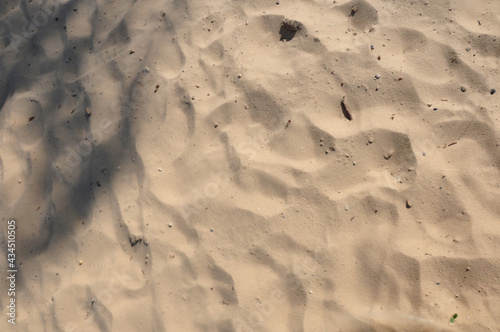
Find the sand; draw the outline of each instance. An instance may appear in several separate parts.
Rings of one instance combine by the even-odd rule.
[[[1,279],[2,331],[461,331],[500,331],[500,125],[499,90],[500,44],[500,2],[494,0],[396,1],[371,0],[333,1],[264,0],[228,1],[186,0],[154,1],[5,1],[0,6],[0,194],[2,254],[0,266],[7,275],[7,221],[16,220],[16,325],[8,323],[8,279]],[[284,19],[298,21],[281,25]]]

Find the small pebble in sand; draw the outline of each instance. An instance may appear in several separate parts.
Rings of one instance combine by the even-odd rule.
[[[370,48],[372,50],[374,50],[374,45],[371,45]]]
[[[351,11],[349,15],[349,16],[353,17],[356,13],[358,10],[358,8],[355,4],[352,8],[351,6]]]
[[[308,292],[311,294],[313,294],[313,291],[311,290]]]
[[[461,91],[464,92],[468,89],[464,86],[461,86]]]
[[[470,269],[472,268],[468,267],[467,266],[466,271],[470,271]]]
[[[376,80],[380,79],[381,76],[378,74],[376,74],[375,77],[375,79],[378,79]]]
[[[346,98],[344,95],[343,98],[341,102],[341,106],[342,112],[345,118],[349,120],[350,121],[352,121],[353,117],[350,111],[350,108],[346,100]]]
[[[279,5],[280,3],[280,1],[278,0],[276,1],[276,5]]]
[[[346,205],[345,207],[345,211],[348,211],[349,210],[349,206]]]
[[[162,169],[160,168],[157,169],[159,170],[157,171],[162,172]]]
[[[168,227],[172,228],[170,227],[173,227],[173,225],[174,224],[170,223],[169,222]]]
[[[432,109],[435,111],[437,111],[439,109],[436,107]]]
[[[368,141],[368,143],[372,144],[374,141],[374,137],[373,136],[369,136]]]
[[[83,260],[79,260],[79,265],[82,265],[83,264]]]
[[[495,89],[491,89],[490,94],[492,95],[497,91]]]
[[[436,282],[436,285],[440,285],[440,282]]]
[[[427,106],[430,107],[433,105],[430,103],[428,103]]]
[[[353,161],[353,162],[354,167],[357,163],[356,161]]]
[[[406,202],[406,208],[408,209],[412,207],[412,205],[411,201],[407,199]]]
[[[144,73],[149,73],[150,72],[150,68],[149,67],[145,67],[142,71]]]
[[[282,26],[286,29],[290,31],[296,31],[300,29],[302,25],[299,21],[294,20],[286,18],[282,22]]]
[[[243,77],[242,76],[241,72],[240,75],[239,73],[237,77],[239,78]]]
[[[426,156],[426,152],[422,152],[423,156]]]

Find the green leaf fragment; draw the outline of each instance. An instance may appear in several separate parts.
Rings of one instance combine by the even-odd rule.
[[[453,316],[453,318],[457,318],[458,316],[458,314],[456,312]]]

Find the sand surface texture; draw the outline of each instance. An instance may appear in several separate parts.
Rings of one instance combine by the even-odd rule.
[[[331,1],[268,0],[14,1],[0,3],[0,194],[2,255],[0,265],[4,276],[6,268],[6,222],[14,218],[17,223],[17,325],[7,323],[7,280],[2,278],[0,331],[298,331],[500,331],[500,123],[499,90],[500,44],[500,2],[495,0]]]

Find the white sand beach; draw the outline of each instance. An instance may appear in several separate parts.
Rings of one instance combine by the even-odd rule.
[[[500,91],[500,1],[491,0],[404,1],[362,0],[122,1],[8,0],[0,3],[0,152],[1,270],[8,277],[8,221],[15,220],[15,325],[9,322],[9,278],[0,282],[1,331],[49,331],[72,332],[103,331],[331,332],[366,331],[500,331]]]

